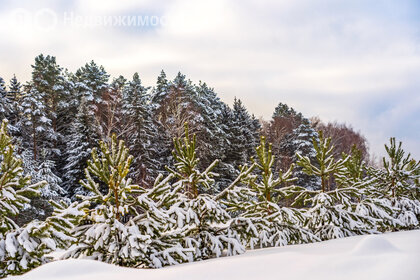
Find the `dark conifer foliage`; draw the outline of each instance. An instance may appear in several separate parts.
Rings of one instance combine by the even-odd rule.
[[[188,122],[190,133],[196,134],[199,168],[204,168],[218,158],[219,164],[214,168],[220,178],[209,193],[223,190],[238,176],[240,166],[245,165],[255,154],[255,148],[259,142],[260,134],[264,134],[273,145],[272,150],[276,160],[272,166],[277,170],[286,171],[297,159],[296,153],[313,159],[315,155],[311,139],[317,136],[314,125],[300,113],[282,102],[276,107],[271,122],[265,126],[249,112],[240,99],[235,99],[231,108],[221,100],[213,89],[203,81],[195,84],[180,72],[171,80],[162,69],[153,87],[144,85],[138,72],[130,79],[120,76],[112,79],[103,66],[90,61],[73,73],[61,67],[54,56],[40,54],[36,57],[32,69],[32,79],[23,85],[14,76],[8,85],[0,78],[0,116],[9,120],[8,125],[19,156],[25,160],[24,168],[29,175],[48,171],[51,185],[44,190],[46,198],[57,197],[47,191],[58,184],[67,193],[57,192],[74,201],[77,195],[86,195],[86,191],[80,184],[90,153],[100,140],[109,141],[112,134],[125,141],[133,157],[129,176],[144,187],[152,187],[159,172],[165,172],[165,167],[175,168],[172,156],[173,138],[184,137],[184,124]],[[303,173],[299,166],[293,170],[300,186],[311,189],[318,189],[320,184],[317,178]]]

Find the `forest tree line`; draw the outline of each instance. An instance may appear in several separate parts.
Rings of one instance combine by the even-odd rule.
[[[72,73],[58,65],[54,56],[36,56],[32,69],[32,79],[22,85],[14,76],[7,85],[0,77],[0,119],[7,119],[10,133],[17,148],[15,153],[23,159],[25,172],[31,175],[33,181],[47,180],[48,185],[43,188],[42,198],[32,203],[35,208],[48,208],[47,214],[44,210],[27,211],[39,218],[45,218],[53,210],[45,200],[67,198],[73,201],[78,194],[86,194],[86,190],[80,185],[91,151],[102,140],[108,141],[113,133],[126,142],[134,159],[129,175],[136,182],[149,188],[158,174],[174,164],[171,154],[173,147],[173,138],[182,136],[184,132],[184,123],[188,122],[191,133],[197,134],[198,154],[202,168],[217,159],[221,161],[215,171],[221,175],[214,191],[222,190],[236,178],[239,166],[246,164],[255,153],[261,134],[273,145],[273,153],[277,159],[273,167],[287,170],[291,164],[297,162],[296,152],[313,158],[312,137],[316,137],[319,130],[323,131],[324,135],[333,139],[335,158],[339,158],[343,152],[349,154],[354,144],[362,153],[363,159],[368,161],[369,157],[367,142],[364,137],[345,124],[331,123],[325,124],[316,118],[309,119],[285,104],[279,102],[270,121],[259,120],[246,109],[241,100],[235,99],[232,108],[219,99],[215,91],[205,83],[194,84],[180,73],[171,81],[162,70],[153,88],[143,85],[138,72],[129,80],[121,76],[112,80],[104,68],[92,61]],[[320,183],[314,176],[304,175],[301,168],[295,168],[296,175],[300,174],[298,184],[307,188],[319,189]],[[33,215],[21,215],[24,223],[31,219]]]

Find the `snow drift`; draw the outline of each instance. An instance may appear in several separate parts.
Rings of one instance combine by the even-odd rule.
[[[176,279],[190,280],[223,279],[239,279],[243,280],[252,279],[321,279],[325,280],[348,279],[373,279],[395,279],[416,280],[420,279],[420,270],[417,263],[420,258],[420,230],[413,231],[400,232],[377,235],[358,236],[316,243],[281,247],[249,251],[239,256],[214,259],[189,264],[185,264],[159,269],[140,269],[124,268],[95,261],[74,259],[62,261],[58,261],[44,265],[24,275],[17,277],[10,277],[11,280],[38,280],[59,279],[86,280],[143,279],[154,280],[163,279],[167,280]]]

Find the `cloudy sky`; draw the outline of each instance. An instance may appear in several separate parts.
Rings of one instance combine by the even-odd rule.
[[[41,53],[55,55],[60,65],[73,71],[92,59],[103,65],[110,74],[130,77],[137,71],[146,85],[153,85],[162,68],[172,78],[179,70],[195,82],[204,81],[214,88],[225,102],[231,104],[235,96],[243,100],[248,109],[256,115],[269,119],[278,102],[287,103],[308,117],[317,115],[326,121],[346,122],[367,136],[372,154],[383,155],[383,145],[391,135],[403,141],[405,147],[418,159],[420,155],[420,3],[416,1],[353,0],[349,1],[326,0],[322,1],[307,0],[233,1],[214,0],[203,2],[193,0],[154,1],[150,0],[100,1],[74,0],[70,1],[22,1],[0,0],[0,75],[7,81],[15,74],[22,82],[29,79],[34,57]]]

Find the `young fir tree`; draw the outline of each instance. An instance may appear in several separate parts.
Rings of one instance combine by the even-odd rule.
[[[216,160],[202,172],[197,167],[199,162],[196,151],[196,135],[190,138],[187,125],[185,125],[185,135],[183,139],[179,138],[174,139],[174,150],[173,155],[176,161],[175,165],[175,169],[169,169],[173,176],[178,179],[173,185],[174,189],[179,190],[178,196],[173,204],[168,210],[172,218],[177,221],[177,229],[181,231],[183,248],[192,249],[192,259],[199,260],[222,256],[223,254],[230,255],[234,255],[243,253],[245,249],[239,239],[238,233],[232,225],[232,221],[230,216],[218,201],[216,197],[202,192],[214,187],[215,182],[213,178],[218,175],[212,172],[218,161]]]
[[[314,138],[313,143],[316,153],[317,162],[313,162],[307,157],[297,155],[299,159],[298,163],[308,175],[315,175],[319,177],[321,181],[321,190],[309,190],[299,187],[291,187],[288,191],[292,194],[297,194],[293,205],[297,205],[308,206],[306,224],[320,240],[325,240],[361,234],[376,232],[376,224],[374,218],[356,213],[354,200],[360,197],[361,193],[357,188],[338,185],[336,189],[332,190],[328,187],[329,178],[345,171],[345,163],[348,159],[335,160],[333,156],[333,147],[331,144],[331,138],[324,138],[320,130],[318,140]]]
[[[86,214],[77,226],[73,229],[72,234],[76,239],[75,244],[63,258],[85,257],[123,266],[140,267],[160,267],[164,265],[178,263],[177,259],[187,258],[178,243],[171,241],[171,232],[166,232],[168,216],[156,206],[155,202],[149,197],[149,192],[155,192],[157,188],[162,188],[162,184],[158,184],[150,191],[131,183],[127,176],[133,158],[128,154],[128,150],[123,141],[117,141],[115,134],[110,138],[110,143],[100,142],[100,155],[95,147],[92,151],[92,157],[86,169],[86,180],[82,181],[82,185],[90,191],[93,195],[83,197],[83,203],[89,203],[82,208]],[[104,194],[100,189],[100,184],[104,185],[107,189]]]
[[[406,155],[401,142],[397,144],[395,138],[391,138],[389,146],[385,145],[388,158],[383,157],[383,169],[368,168],[369,177],[374,178],[375,188],[380,191],[375,195],[390,200],[392,205],[395,209],[393,217],[399,220],[401,224],[400,228],[414,228],[419,226],[420,210],[420,202],[417,196],[419,186],[415,183],[419,177],[420,163],[412,159],[410,154]]]
[[[259,247],[259,248],[311,242],[318,240],[310,231],[304,228],[305,217],[302,210],[290,208],[280,206],[282,199],[286,196],[283,192],[283,188],[288,185],[293,183],[298,178],[293,178],[293,165],[284,173],[280,170],[277,176],[273,173],[273,166],[275,159],[272,153],[272,148],[270,143],[267,148],[265,137],[262,136],[260,145],[256,148],[257,160],[253,160],[258,172],[255,174],[250,174],[242,179],[244,187],[237,187],[228,192],[227,199],[225,202],[228,206],[228,210],[238,213],[237,223],[245,223],[247,225],[241,235],[244,244],[252,248]]]

